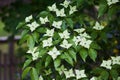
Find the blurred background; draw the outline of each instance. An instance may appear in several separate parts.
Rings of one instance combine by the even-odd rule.
[[[16,28],[19,22],[23,21],[27,15],[28,16],[32,14],[33,15],[34,15],[38,14],[40,11],[46,9],[47,4],[48,5],[50,5],[55,1],[53,0],[0,0],[0,80],[21,80],[20,77],[21,77],[23,61],[24,61],[24,55],[26,51],[25,49],[26,45],[19,45],[18,47],[18,42],[20,38],[20,32],[16,30]]]
[[[48,5],[52,5],[55,2],[60,2],[64,0],[0,0],[0,80],[22,80],[20,79],[22,71],[22,66],[24,62],[24,57],[26,50],[26,46],[25,44],[21,45],[17,44],[19,43],[20,35],[20,31],[16,30],[18,23],[24,20],[26,16],[28,16],[32,14],[34,16],[36,16],[40,11],[45,10]],[[103,55],[101,54],[102,56],[113,55],[118,55],[120,52],[120,16],[120,11],[119,11],[117,9],[115,13],[111,13],[111,15],[116,15],[117,17],[112,18],[109,22],[110,29],[108,34],[104,34],[107,35],[107,40],[109,41],[107,45],[103,44],[101,45],[103,49],[104,50],[100,52],[104,54]],[[94,15],[93,11],[89,11],[91,7],[92,6],[87,6],[87,10],[88,15]],[[87,21],[84,21],[86,25],[87,23],[88,25]],[[88,1],[90,0],[85,0]],[[105,37],[104,35],[103,38]],[[28,80],[30,79],[25,79]],[[107,53],[105,54],[103,53]],[[120,10],[120,7],[119,9]]]

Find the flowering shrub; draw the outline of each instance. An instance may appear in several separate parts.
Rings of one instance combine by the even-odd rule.
[[[31,80],[79,80],[77,79],[84,80],[111,80],[111,79],[115,80],[119,80],[120,66],[120,56],[116,56],[116,57],[112,56],[111,58],[107,58],[107,60],[102,60],[104,59],[97,57],[102,49],[102,48],[101,44],[103,40],[106,44],[107,42],[107,37],[104,35],[107,33],[107,29],[109,29],[107,24],[103,24],[103,22],[96,20],[90,18],[90,16],[87,16],[80,12],[82,6],[81,6],[84,1],[80,0],[75,0],[71,1],[69,0],[65,0],[65,1],[59,4],[55,3],[53,5],[49,6],[48,7],[46,11],[42,11],[38,16],[34,17],[31,15],[25,18],[25,21],[18,26],[18,28],[22,28],[23,29],[22,34],[22,38],[20,42],[21,43],[22,43],[27,40],[28,50],[26,53],[26,60],[23,67],[24,71],[22,76],[23,80],[26,75],[26,74],[30,73]],[[105,10],[101,8],[105,8],[107,6],[111,6],[115,4],[120,1],[111,0],[107,0],[104,4],[100,4],[100,7],[98,10],[98,17],[104,16]],[[88,4],[95,5],[94,1],[88,1]],[[86,24],[84,20],[88,20]],[[100,3],[102,2],[97,2]]]

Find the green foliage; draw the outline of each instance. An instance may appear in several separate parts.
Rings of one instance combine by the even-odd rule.
[[[120,2],[112,2],[111,4],[106,0],[76,0],[72,0],[70,4],[69,1],[65,0],[66,4],[65,5],[60,3],[54,2],[57,3],[50,6],[49,6],[38,14],[37,16],[33,16],[31,20],[31,16],[26,17],[24,22],[18,25],[17,29],[23,30],[22,33],[22,38],[20,42],[21,43],[27,43],[28,49],[30,50],[28,50],[30,54],[26,53],[26,60],[23,67],[24,71],[23,72],[23,79],[29,72],[32,80],[39,80],[37,79],[46,80],[50,80],[54,79],[59,80],[70,80],[77,79],[88,80],[92,77],[96,77],[98,80],[102,80],[117,79],[119,75],[120,71],[117,71],[118,67],[115,67],[115,65],[120,66],[119,60],[120,60],[119,56],[115,55],[117,57],[110,57],[112,54],[108,51],[114,47],[114,43],[109,40],[114,40],[113,37],[115,37],[113,33],[112,34],[113,29],[115,30],[119,29],[115,27],[115,23],[118,27],[119,21],[115,16],[116,16],[119,8],[115,6]],[[110,15],[115,15],[113,16],[115,21],[112,25],[111,20],[112,16]],[[26,22],[26,19],[28,19],[28,22]],[[108,35],[113,35],[111,39],[111,36]]]

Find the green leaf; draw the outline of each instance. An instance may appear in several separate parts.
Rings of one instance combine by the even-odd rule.
[[[36,31],[40,33],[46,33],[46,28],[37,28]]]
[[[70,56],[76,61],[76,52],[72,51],[74,50],[70,50],[68,51]]]
[[[97,53],[96,50],[92,49],[89,49],[88,52],[90,57],[94,62],[97,57]]]
[[[100,6],[99,4],[98,16],[99,17],[100,17],[106,12],[108,7],[106,2],[105,1],[101,1]]]
[[[38,43],[38,40],[40,35],[36,32],[35,31],[32,35],[34,39],[34,41]]]
[[[103,72],[102,70],[100,77],[99,76],[100,80],[108,80],[109,74],[108,72],[104,70]]]
[[[85,62],[88,55],[88,53],[86,49],[82,48],[83,49],[80,49],[79,53],[81,57]]]
[[[54,65],[56,69],[60,66],[61,62],[62,61],[58,58],[54,60]]]
[[[18,29],[24,26],[26,24],[24,22],[21,22],[17,25],[16,29]]]
[[[30,35],[29,34],[29,38],[27,40],[27,44],[29,48],[33,48],[35,44],[34,38]]]
[[[65,62],[66,61],[73,66],[73,60],[69,54],[65,52],[64,54],[65,58]]]
[[[30,73],[31,80],[39,80],[38,74],[36,69],[34,68],[33,67]]]
[[[24,64],[23,69],[29,65],[32,61],[32,59],[27,59],[29,60],[26,60]]]
[[[103,70],[104,72],[104,69],[102,68],[96,67],[98,68],[93,68],[93,71],[92,69],[91,73],[96,75],[100,75]]]
[[[96,42],[92,42],[90,47],[94,49],[100,50],[101,48]]]
[[[47,56],[45,63],[45,67],[47,67],[50,63],[52,60],[53,59],[49,56]]]
[[[117,71],[113,69],[110,71],[110,75],[111,74],[113,80],[117,80],[117,78],[119,75]]]
[[[66,21],[71,29],[73,29],[73,22],[71,18],[66,18]]]
[[[27,75],[31,68],[32,67],[28,67],[25,69],[24,70],[22,74],[22,79],[24,79]]]

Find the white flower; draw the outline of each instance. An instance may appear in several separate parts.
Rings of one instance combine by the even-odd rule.
[[[32,57],[33,61],[38,59],[39,55],[39,52],[35,50],[37,50],[37,47],[35,47],[33,48],[28,50],[27,53],[31,53],[32,55]]]
[[[64,39],[61,45],[60,46],[67,49],[71,47],[72,45],[73,44],[69,44],[67,40]]]
[[[66,77],[66,78],[75,77],[75,74],[74,74],[72,69],[68,70],[70,71],[64,71],[64,73]]]
[[[118,77],[117,80],[120,80],[120,77]]]
[[[88,38],[92,38],[85,32],[78,35],[82,36],[80,37]]]
[[[63,7],[61,10],[58,10],[57,8],[56,13],[57,17],[65,17],[66,15]]]
[[[119,0],[107,0],[107,4],[109,5],[119,2]]]
[[[48,6],[48,9],[51,11],[56,11],[57,9],[56,4],[55,2],[52,6]]]
[[[54,21],[53,22],[52,26],[54,26],[56,28],[60,29],[62,24],[62,21],[57,21],[59,22]]]
[[[39,25],[38,23],[34,21],[35,22],[30,23],[32,24],[27,24],[27,25],[30,29],[32,33]]]
[[[97,77],[93,77],[89,80],[98,80]]]
[[[81,37],[79,36],[76,37],[74,36],[73,40],[76,45],[79,45],[77,44],[81,41]]]
[[[76,6],[72,6],[74,7],[70,6],[70,10],[69,13],[70,15],[77,11]]]
[[[44,23],[49,22],[48,17],[42,18],[41,16],[39,19],[41,22],[41,24],[46,24]]]
[[[42,76],[39,76],[39,80],[44,80]]]
[[[52,38],[48,38],[47,40],[43,40],[43,48],[49,46],[49,47],[52,46]]]
[[[58,55],[60,55],[60,53],[55,46],[52,50],[53,51],[49,51],[48,53],[53,59],[53,60],[57,58]]]
[[[65,7],[66,8],[69,6],[70,2],[69,0],[65,0],[64,2],[59,5],[61,5]]]
[[[82,38],[80,44],[82,46],[88,49],[89,49],[92,42],[91,40],[88,40],[84,38]]]
[[[85,31],[85,28],[82,28],[78,29],[74,29],[74,31],[78,32],[76,33],[81,33]]]
[[[29,16],[25,18],[25,22],[30,22],[32,19],[33,18],[31,14],[30,16]]]
[[[70,32],[69,34],[67,30],[66,29],[63,33],[59,33],[60,37],[66,39],[70,38]]]
[[[78,79],[82,78],[87,77],[85,73],[85,70],[75,70],[76,76],[77,80]]]
[[[111,57],[112,59],[112,63],[113,65],[116,64],[120,65],[120,56],[116,56],[118,57]]]
[[[103,60],[102,64],[99,66],[104,67],[108,69],[111,69],[111,65],[112,61],[110,60]]]
[[[97,21],[95,24],[95,26],[93,26],[93,29],[97,30],[101,30],[104,29],[104,26],[100,25]]]
[[[48,28],[45,35],[44,33],[44,36],[48,36],[52,37],[54,34],[54,29],[49,30]]]

